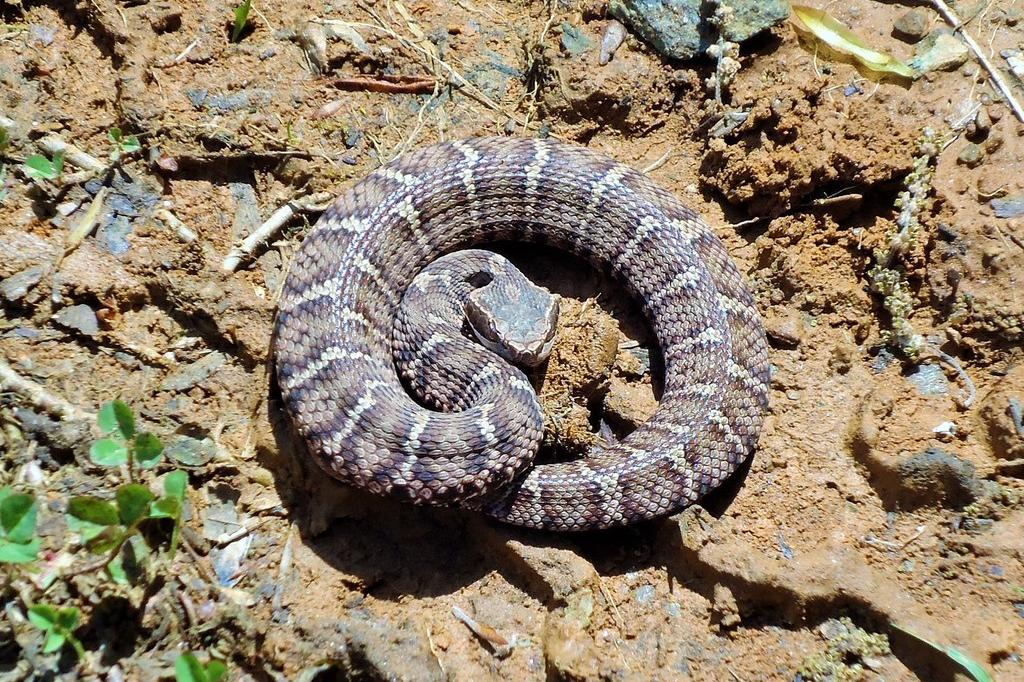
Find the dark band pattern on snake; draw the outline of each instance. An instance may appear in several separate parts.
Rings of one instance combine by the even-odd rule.
[[[326,472],[348,484],[411,502],[474,508],[510,524],[560,531],[606,528],[654,518],[679,510],[718,486],[751,454],[767,408],[769,370],[763,325],[747,286],[721,241],[693,211],[643,174],[588,149],[552,140],[476,138],[416,149],[373,172],[337,199],[307,236],[292,263],[279,305],[274,347],[278,380],[288,413],[316,461]],[[439,315],[425,330],[403,322],[401,308],[404,297],[418,294],[421,305],[443,312],[468,291],[451,291],[452,277],[429,272],[432,263],[447,254],[500,240],[542,243],[573,253],[618,278],[639,303],[657,338],[665,364],[664,391],[655,415],[627,437],[575,461],[533,464],[542,434],[541,408],[525,374],[456,330],[446,337]],[[476,250],[465,267],[506,267]],[[410,389],[431,394],[411,396]]]

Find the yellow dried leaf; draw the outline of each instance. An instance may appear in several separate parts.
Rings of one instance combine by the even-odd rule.
[[[881,73],[887,73],[910,79],[916,78],[919,74],[906,64],[890,55],[867,46],[863,41],[846,26],[828,14],[816,9],[800,5],[792,5],[794,23],[798,30],[808,33],[814,38],[839,53],[853,58],[861,65],[870,70]]]

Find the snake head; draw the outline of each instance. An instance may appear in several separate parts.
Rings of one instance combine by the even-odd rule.
[[[535,285],[517,270],[510,266],[502,272],[492,275],[488,273],[480,279],[483,284],[471,292],[465,306],[467,319],[474,333],[482,344],[508,361],[521,366],[536,366],[545,361],[551,352],[557,328],[559,309],[559,298],[544,288]]]

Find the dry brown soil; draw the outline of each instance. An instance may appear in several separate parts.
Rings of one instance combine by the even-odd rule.
[[[1024,196],[1024,127],[996,96],[976,61],[905,84],[872,82],[849,64],[825,61],[800,44],[788,23],[744,46],[741,71],[725,102],[750,114],[735,131],[714,137],[715,109],[703,84],[712,63],[670,64],[632,37],[605,67],[595,51],[606,22],[603,2],[402,1],[265,2],[239,43],[231,43],[229,3],[189,0],[22,2],[0,8],[0,113],[13,122],[0,220],[0,281],[39,268],[29,289],[2,299],[0,350],[14,371],[88,411],[119,395],[169,444],[181,440],[192,483],[186,547],[149,589],[121,587],[87,574],[55,588],[46,598],[79,605],[93,672],[105,679],[160,679],[183,649],[224,656],[237,679],[599,679],[792,680],[833,655],[832,679],[951,680],[963,671],[900,627],[970,655],[1000,680],[1024,680],[1024,426],[1012,405],[1024,405],[1024,221],[995,216],[990,200]],[[274,307],[287,266],[317,212],[303,213],[230,275],[220,267],[230,248],[286,202],[321,192],[336,194],[405,148],[479,134],[550,135],[583,144],[643,169],[705,215],[748,277],[768,329],[773,369],[770,413],[752,465],[698,507],[642,527],[567,537],[504,528],[468,513],[401,506],[335,485],[310,464],[290,430],[267,366]],[[659,369],[650,334],[614,284],[563,258],[511,248],[524,270],[567,297],[561,342],[540,384],[551,423],[550,438],[571,455],[594,443],[601,415],[619,432],[651,413]],[[70,552],[61,512],[69,494],[108,494],[118,479],[87,461],[88,434],[47,421],[23,397],[3,394],[3,477],[42,498],[41,531],[49,558]],[[963,367],[963,377],[929,350],[914,362],[884,344],[890,321],[866,275],[895,226],[895,203],[928,126],[944,141],[917,239],[899,263],[914,297],[910,325]],[[113,174],[100,227],[55,267],[70,228],[79,223],[99,185],[29,183],[17,168],[50,133],[105,161],[113,125],[139,136],[142,147]],[[970,31],[994,57],[1024,41],[1019,2],[965,2]],[[827,8],[875,46],[908,58],[914,49],[891,34],[901,4],[851,0]],[[72,680],[75,664],[41,656],[38,638],[10,614],[25,606],[8,592],[0,653],[6,673],[24,680],[32,666],[57,665]],[[362,74],[439,75],[446,84],[431,95],[339,90],[331,81]],[[565,27],[576,27],[593,45],[578,55],[565,48]],[[317,18],[349,22],[347,37],[326,39]],[[65,317],[82,304],[100,316],[96,330]],[[452,614],[456,607],[496,633],[480,638]],[[989,124],[953,130],[980,103]],[[167,209],[196,234],[189,242],[158,209]],[[425,54],[439,55],[458,76],[430,64]],[[882,646],[871,652],[867,633],[882,634]]]

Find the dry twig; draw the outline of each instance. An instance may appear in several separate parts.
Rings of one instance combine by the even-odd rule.
[[[330,201],[334,197],[329,193],[321,192],[296,200],[290,201],[278,209],[258,228],[238,245],[231,250],[222,263],[222,269],[226,272],[233,272],[238,266],[243,258],[249,255],[261,244],[272,236],[297,212],[317,210],[322,208],[322,204]]]
[[[388,75],[376,76],[362,76],[332,80],[331,85],[347,91],[367,91],[398,94],[426,94],[433,93],[437,85],[437,79],[431,76],[420,76]]]
[[[998,70],[985,55],[980,47],[970,34],[966,32],[964,25],[956,13],[942,0],[930,0],[935,8],[953,28],[954,33],[959,33],[961,37],[975,55],[980,64],[987,70],[993,83],[1004,97],[1018,119],[1024,123],[1024,109],[1019,102],[1015,99],[1009,86],[1002,77]]]
[[[27,399],[31,404],[65,420],[93,419],[95,415],[82,409],[50,391],[44,387],[16,373],[4,359],[0,358],[0,391],[11,391]]]

